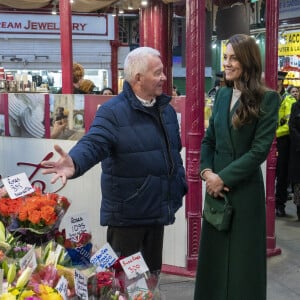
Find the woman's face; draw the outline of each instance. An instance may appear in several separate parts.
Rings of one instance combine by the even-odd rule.
[[[299,98],[299,89],[297,87],[293,87],[290,91],[290,93],[294,98],[298,100]]]
[[[226,47],[226,49],[224,55],[223,63],[225,75],[226,80],[233,81],[238,81],[242,74],[242,66],[238,60],[236,58],[232,45],[229,43]]]

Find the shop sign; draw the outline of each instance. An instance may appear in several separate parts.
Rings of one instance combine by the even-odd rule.
[[[282,56],[299,55],[300,51],[300,32],[288,32],[290,33],[286,33],[282,34],[282,38],[284,38],[285,42],[285,44],[279,44],[278,47],[278,56]]]
[[[300,11],[300,0],[280,0],[279,3],[279,18],[280,20],[284,19],[288,19],[292,18],[299,17]]]
[[[60,34],[60,19],[59,15],[33,14],[2,14],[0,17],[0,34],[18,34],[22,33],[26,38],[26,34],[30,35],[34,34],[34,36],[41,34],[45,37],[45,34],[50,36],[55,36]],[[113,28],[113,17],[110,15],[92,16],[84,15],[86,16],[72,15],[72,34],[76,36],[81,36],[86,38],[92,36],[100,36],[110,38],[114,31],[109,28]]]

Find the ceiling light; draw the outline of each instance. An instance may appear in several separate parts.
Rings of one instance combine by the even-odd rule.
[[[55,0],[53,0],[52,5],[52,9],[51,14],[53,15],[57,15],[57,1]]]
[[[114,6],[112,14],[113,17],[116,17],[117,15],[117,11],[116,6]]]
[[[128,10],[133,10],[133,5],[131,0],[128,2]]]
[[[211,45],[212,49],[215,49],[217,46],[216,38],[214,37],[212,40],[212,44]]]

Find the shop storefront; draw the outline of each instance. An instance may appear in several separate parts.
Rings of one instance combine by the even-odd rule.
[[[282,33],[279,41],[278,52],[278,70],[284,71],[288,72],[288,73],[284,82],[284,86],[293,85],[300,88],[300,30],[296,30],[294,31],[290,31]]]
[[[38,77],[37,86],[41,83],[46,84],[53,92],[61,86],[61,58],[60,35],[60,22],[59,15],[43,14],[7,13],[1,15],[0,24],[0,31],[1,47],[0,62],[6,73],[12,74],[19,81],[32,81],[33,76]],[[110,41],[115,39],[114,17],[108,14],[98,15],[81,15],[72,15],[72,38],[73,60],[83,65],[85,69],[85,78],[92,80],[99,90],[106,86],[111,86],[111,48]],[[119,47],[118,54],[119,68],[129,50],[125,47]]]

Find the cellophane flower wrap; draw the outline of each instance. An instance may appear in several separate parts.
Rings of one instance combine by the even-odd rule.
[[[5,279],[8,284],[7,288],[0,296],[0,300],[8,299],[23,300],[41,300],[45,299],[50,300],[63,300],[62,296],[59,293],[55,288],[57,284],[60,277],[57,270],[53,265],[43,266],[39,265],[35,270],[28,266],[24,269],[18,269],[17,264],[12,263],[14,264],[10,264],[8,270],[4,272],[5,274]]]
[[[57,231],[55,234],[55,241],[59,244],[63,246],[66,250],[74,266],[88,267],[91,264],[90,261],[92,250],[92,237],[91,233],[87,232],[83,232],[79,234],[76,241],[70,239],[66,237],[66,230],[64,229],[61,231]]]
[[[55,233],[58,229],[62,219],[70,205],[70,203],[67,198],[54,193],[43,194],[40,189],[35,188],[35,192],[20,198],[12,199],[6,196],[0,198],[0,215],[1,219],[6,225],[8,230],[16,235],[20,235],[21,239],[31,244],[41,244],[53,238]]]
[[[164,299],[163,295],[159,289],[160,273],[158,272],[147,272],[147,274],[136,277],[138,278],[128,279],[120,263],[120,260],[125,257],[119,257],[112,267],[106,270],[96,273],[97,291],[97,299],[104,300],[159,300]],[[145,279],[147,288],[141,289],[137,287],[133,288],[138,280],[142,278]]]

